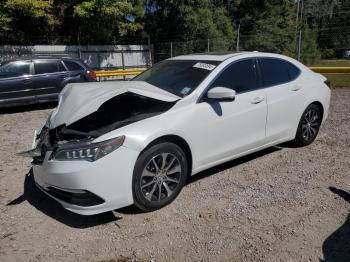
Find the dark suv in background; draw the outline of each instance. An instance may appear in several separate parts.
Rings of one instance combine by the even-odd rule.
[[[96,81],[96,74],[91,70],[80,59],[72,58],[30,57],[29,58],[14,60],[1,63],[0,68],[0,107],[4,107],[54,101],[57,101],[59,92],[69,83]]]

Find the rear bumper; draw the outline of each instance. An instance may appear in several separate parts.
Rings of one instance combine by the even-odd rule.
[[[139,153],[138,152],[122,146],[105,157],[94,162],[82,161],[59,161],[49,160],[51,152],[47,152],[44,160],[42,164],[33,166],[34,179],[38,187],[45,193],[59,202],[66,209],[79,214],[86,215],[90,215],[105,212],[133,204],[132,187],[132,178],[134,166]]]

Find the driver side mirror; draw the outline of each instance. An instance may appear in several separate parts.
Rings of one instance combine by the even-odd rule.
[[[227,102],[234,101],[236,94],[235,90],[230,89],[225,87],[214,87],[208,91],[205,99],[206,101],[219,102]]]

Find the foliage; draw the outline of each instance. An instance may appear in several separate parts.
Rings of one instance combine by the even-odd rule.
[[[52,13],[53,0],[7,0],[3,2],[2,7],[3,12],[0,12],[0,30],[8,33],[2,37],[8,38],[10,41],[27,42],[32,42],[37,37],[44,34],[44,35],[53,30],[54,26],[59,22]]]
[[[224,6],[211,0],[174,1],[160,0],[156,0],[152,1],[147,1],[148,9],[145,19],[145,24],[146,30],[152,37],[156,41],[169,41],[173,40],[182,41],[188,41],[192,39],[225,38],[229,40],[233,39],[234,35],[232,23]]]
[[[188,1],[182,0],[178,1],[170,0],[154,0],[146,2],[146,14],[144,20],[146,32],[151,36],[152,42],[158,43],[155,45],[156,61],[165,58],[163,54],[166,53],[170,55],[169,50],[169,44],[158,44],[165,42],[169,43],[173,41],[173,55],[184,54],[196,52],[206,52],[208,49],[208,43],[207,39],[211,39],[209,44],[212,51],[225,51],[230,49],[233,45],[236,37],[233,28],[232,22],[225,7],[221,1],[209,0],[196,0]]]
[[[330,51],[333,51],[336,57],[340,58],[344,56],[344,51],[350,50],[350,33],[349,29],[350,13],[350,4],[349,0],[341,0],[335,8],[334,7],[334,12],[331,17],[328,17],[327,21],[324,22],[325,26],[321,30],[319,34],[319,45],[323,52],[324,56],[328,55]]]
[[[305,63],[315,62],[320,57],[317,40],[318,35],[316,30],[310,28],[306,22],[308,17],[300,23],[296,24],[296,5],[294,1],[284,0],[261,0],[258,4],[253,0],[245,0],[235,7],[233,13],[241,27],[242,38],[240,45],[246,50],[254,50],[272,52],[284,54],[296,58],[297,56],[298,34],[299,30],[302,30],[301,60]],[[310,3],[314,0],[309,0],[308,3]],[[303,13],[305,19],[306,12]]]
[[[129,32],[133,32],[142,29],[142,25],[140,23],[129,21],[127,15],[131,16],[133,13],[133,5],[127,1],[103,0],[91,0],[89,1],[85,1],[79,4],[74,7],[74,16],[79,18],[80,26],[79,30],[81,33],[81,38],[85,38],[89,43],[116,43],[120,37],[124,36]]]
[[[293,56],[295,49],[295,16],[294,5],[289,1],[276,1],[276,4],[266,3],[263,10],[256,21],[252,30],[250,33],[252,35],[251,39],[246,48],[252,50],[267,51],[269,52],[282,53]]]
[[[301,61],[306,64],[308,65],[314,63],[320,59],[321,55],[320,51],[319,50],[317,41],[318,33],[316,30],[310,29],[308,25],[307,24],[303,31],[302,37],[301,56]]]
[[[88,1],[76,0],[71,1],[67,0],[4,0],[0,2],[0,34],[3,44],[13,44],[54,43],[58,41],[65,43],[92,43],[97,44],[116,43],[124,36],[128,34],[142,29],[142,24],[136,21],[135,17],[142,18],[143,14],[143,0],[137,0],[132,1],[122,0],[92,0]]]
[[[146,42],[149,35],[152,43],[161,44],[166,49],[170,49],[169,42],[173,42],[173,50],[175,54],[207,51],[208,45],[207,39],[210,39],[210,50],[217,51],[234,50],[236,46],[237,32],[240,25],[240,49],[245,50],[269,51],[286,54],[293,57],[297,56],[298,31],[302,29],[302,45],[301,56],[304,62],[308,63],[317,60],[321,53],[323,57],[342,56],[345,50],[350,49],[350,34],[342,29],[349,25],[350,17],[350,0],[303,0],[303,19],[296,25],[297,0],[134,0],[0,0],[0,34],[1,44],[114,44],[123,42],[132,43]]]

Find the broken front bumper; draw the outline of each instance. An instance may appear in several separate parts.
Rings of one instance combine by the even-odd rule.
[[[33,164],[33,170],[35,182],[41,190],[62,204],[63,207],[73,212],[84,215],[91,215],[108,211],[127,206],[133,204],[132,187],[132,179],[134,166],[139,154],[137,151],[122,146],[105,157],[94,162],[82,161],[61,161],[49,160],[52,151],[46,151],[42,164]],[[83,202],[77,200],[77,198],[84,198]]]

